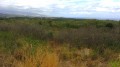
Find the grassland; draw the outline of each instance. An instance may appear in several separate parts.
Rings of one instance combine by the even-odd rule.
[[[79,19],[51,18],[29,18],[25,17],[23,18],[18,17],[14,18],[0,18],[0,67],[120,67],[120,21],[105,20],[85,19]]]

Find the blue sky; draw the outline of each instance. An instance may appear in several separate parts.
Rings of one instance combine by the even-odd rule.
[[[14,13],[16,12],[21,13],[30,13],[41,14],[50,16],[63,17],[67,17],[84,18],[90,18],[107,19],[120,19],[120,0],[0,0],[0,12],[4,12],[9,13],[9,12]]]

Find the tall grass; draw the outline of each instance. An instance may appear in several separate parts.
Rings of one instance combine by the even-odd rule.
[[[0,20],[0,67],[81,67],[109,67],[109,65],[117,66],[120,63],[116,61],[120,52],[120,24],[118,21],[102,20],[73,19],[60,19],[62,18],[55,19],[41,18],[43,19],[37,18],[3,18],[1,19]],[[111,60],[115,60],[115,61],[111,61]]]
[[[60,60],[59,59],[59,55],[58,57],[57,53],[48,51],[48,48],[44,48],[44,46],[42,49],[38,47],[38,49],[37,47],[35,51],[33,55],[33,53],[31,53],[31,48],[32,50],[31,46],[26,46],[26,47],[25,49],[25,45],[23,48],[18,48],[20,49],[15,50],[14,54],[9,55],[8,58],[10,59],[5,59],[4,57],[4,62],[0,62],[5,64],[0,67],[4,67],[6,65],[8,67],[8,66],[15,67],[59,67]],[[44,52],[43,49],[46,49]],[[3,59],[2,57],[1,59]]]

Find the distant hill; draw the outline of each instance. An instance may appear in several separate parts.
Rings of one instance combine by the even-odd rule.
[[[45,15],[35,14],[31,13],[33,14],[16,14],[4,13],[0,13],[0,17],[6,17],[4,18],[15,17],[48,17]]]
[[[0,17],[6,17],[4,18],[15,17],[24,17],[24,15],[22,15],[10,14],[0,13]]]

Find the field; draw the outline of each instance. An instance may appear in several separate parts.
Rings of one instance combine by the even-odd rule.
[[[120,21],[106,20],[86,19],[82,19],[62,18],[36,18],[20,17],[16,17],[14,18],[0,18],[0,67],[120,67]]]

